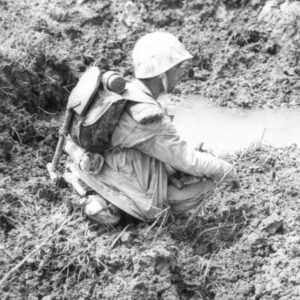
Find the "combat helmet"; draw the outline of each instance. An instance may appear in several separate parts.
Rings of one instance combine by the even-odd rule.
[[[138,40],[132,52],[132,57],[133,65],[135,73],[135,77],[139,79],[143,79],[150,78],[161,75],[173,67],[191,58],[192,58],[191,54],[187,51],[181,42],[173,35],[169,33],[165,32],[153,32],[145,35]]]

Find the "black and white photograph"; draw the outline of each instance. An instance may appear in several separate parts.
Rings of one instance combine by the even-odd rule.
[[[0,0],[0,300],[300,300],[300,0],[4,0]]]

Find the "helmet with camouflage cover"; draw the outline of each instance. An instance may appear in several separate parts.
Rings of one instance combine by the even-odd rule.
[[[151,78],[162,74],[169,70],[173,67],[193,57],[188,52],[184,47],[182,43],[173,35],[169,33],[165,32],[153,32],[145,35],[138,40],[133,50],[132,55],[132,59],[136,78],[141,79]]]

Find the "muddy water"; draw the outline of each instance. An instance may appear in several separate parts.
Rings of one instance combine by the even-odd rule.
[[[174,122],[180,134],[191,143],[196,144],[200,142],[204,142],[205,146],[213,149],[216,154],[233,152],[249,146],[254,143],[262,141],[263,144],[269,144],[277,147],[289,145],[295,143],[300,147],[300,108],[281,108],[276,110],[272,109],[253,109],[249,110],[243,109],[235,110],[223,107],[217,107],[211,104],[206,100],[198,96],[190,96],[184,101],[177,103],[167,105],[169,113],[175,115]]]

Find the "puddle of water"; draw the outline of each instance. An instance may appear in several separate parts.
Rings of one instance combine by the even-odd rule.
[[[300,143],[300,108],[295,108],[289,109],[285,108],[281,108],[277,110],[267,109],[255,109],[247,110],[243,109],[235,110],[223,107],[217,107],[211,104],[205,99],[199,96],[189,96],[182,102],[167,105],[169,113],[175,115],[174,123],[183,138],[195,145],[200,142],[204,142],[205,147],[213,149],[216,154],[232,152],[239,150],[261,140],[263,144],[269,144],[276,147],[286,146],[296,143],[299,147]]]

